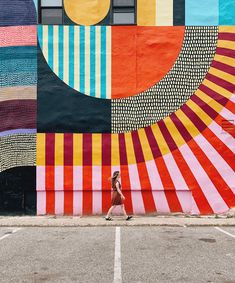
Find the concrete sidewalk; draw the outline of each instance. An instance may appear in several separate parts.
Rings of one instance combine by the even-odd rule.
[[[7,216],[0,216],[0,227],[87,227],[110,226],[167,226],[178,227],[207,226],[235,226],[235,218],[233,217],[229,218],[225,216],[206,216],[197,217],[178,215],[171,216],[134,216],[132,220],[126,222],[122,217],[118,216],[114,216],[112,221],[106,221],[103,216],[75,217],[63,216],[59,217],[51,216],[15,216],[11,217]]]

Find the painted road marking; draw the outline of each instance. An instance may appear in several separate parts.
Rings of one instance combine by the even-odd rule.
[[[114,278],[113,283],[120,283],[122,282],[121,265],[121,249],[120,232],[120,227],[116,227],[115,244],[115,253],[114,270]]]
[[[218,227],[216,227],[214,228],[225,234],[231,237],[235,238],[235,235],[232,234]]]
[[[12,230],[11,233],[5,234],[4,236],[0,237],[0,241],[14,234],[23,228],[16,228]]]

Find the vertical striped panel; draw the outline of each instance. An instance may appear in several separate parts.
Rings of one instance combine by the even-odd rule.
[[[101,134],[93,134],[92,137],[92,165],[95,166],[101,166],[102,164],[102,138]]]
[[[136,214],[143,214],[145,213],[145,209],[142,195],[141,188],[138,171],[137,166],[136,164],[130,164],[132,165],[128,165],[130,179],[131,191],[131,195],[133,208],[133,212]]]
[[[154,212],[156,211],[156,207],[153,196],[152,191],[150,180],[146,164],[143,162],[141,163],[137,163],[137,167],[138,171],[139,179],[141,187],[143,201],[146,213]]]
[[[119,139],[119,144],[120,160],[120,165],[124,165],[127,164],[127,157],[126,146],[125,137],[124,133],[122,133],[118,135]]]
[[[90,29],[90,94],[91,96],[95,96],[96,86],[96,57],[96,31],[95,26],[91,26]],[[86,93],[89,93],[87,90]]]
[[[112,134],[111,137],[111,151],[112,149],[111,156],[111,162],[112,166],[115,166],[120,165],[120,160],[119,143],[119,135],[117,134]]]
[[[55,214],[58,215],[63,215],[64,213],[64,191],[55,191]]]
[[[164,190],[164,189],[158,170],[156,164],[154,160],[151,160],[146,162],[146,166],[147,168],[150,181],[152,190],[154,191],[159,190]]]
[[[38,165],[45,166],[46,164],[46,160],[45,156],[46,152],[45,148],[46,142],[46,138],[44,133],[38,133],[37,136],[37,142],[36,161],[37,159],[36,164]]]
[[[63,166],[64,164],[64,135],[61,133],[56,133],[55,136],[55,165]]]
[[[78,30],[75,26],[74,31],[74,87],[75,89],[79,89],[80,87],[80,35],[79,28]]]
[[[64,64],[64,39],[63,26],[61,25],[59,25],[58,30],[59,28],[58,33],[59,33],[58,36],[59,45],[58,48],[58,69],[59,67],[58,75],[61,79],[62,81],[64,78],[63,74]]]
[[[81,26],[79,30],[80,32],[80,37],[79,35],[80,43],[79,49],[80,59],[80,86],[78,90],[80,90],[81,93],[85,93],[85,27],[83,26]]]
[[[55,177],[54,166],[48,165],[46,167],[45,181],[46,179],[46,213],[49,214],[54,214],[55,212],[55,196],[54,183]]]
[[[176,193],[175,189],[174,184],[169,173],[164,160],[162,157],[155,159],[156,163],[156,165],[158,169],[159,174],[163,185],[166,196],[171,212],[181,212],[182,210],[182,208],[177,196]]]
[[[91,75],[90,60],[91,46],[90,42],[91,38],[90,35],[90,31],[91,27],[87,26],[86,28],[85,26],[85,55],[84,53],[85,61],[85,68],[84,72],[85,80],[85,88],[84,93],[90,94],[90,89],[91,91],[90,84],[90,78],[92,74]]]
[[[37,192],[37,215],[45,215],[46,213],[46,192],[44,191],[39,191],[41,192]]]
[[[146,133],[144,129],[139,129],[138,131],[140,143],[141,143],[141,147],[143,150],[144,159],[145,161],[154,159],[153,156],[150,144],[149,143]]]
[[[40,46],[43,52],[43,45],[44,39],[43,30],[43,26],[42,25],[38,25],[37,27],[37,31],[38,39]]]
[[[101,166],[92,166],[92,205],[92,214],[101,214],[102,212],[102,170]]]
[[[63,26],[63,32],[64,32],[63,37],[64,41],[63,44],[63,81],[67,84],[69,84],[69,26]],[[60,65],[60,62],[59,63]]]
[[[101,71],[100,69],[101,77],[101,88],[100,93],[101,91],[101,98],[106,98],[106,29],[108,29],[104,26],[101,26]]]
[[[55,166],[55,190],[58,191],[63,191],[64,189],[64,167],[62,166]]]
[[[55,50],[52,48],[54,47],[53,44],[55,39],[54,36],[54,27],[51,25],[49,25],[48,28],[48,63],[50,67],[54,70],[54,54]]]
[[[136,162],[139,163],[144,161],[144,157],[142,148],[139,137],[138,131],[134,131],[130,133],[132,134],[131,135],[134,148],[134,153],[136,158]]]
[[[73,89],[74,87],[74,66],[75,68],[74,59],[74,26],[70,25],[69,28],[69,87],[70,85]],[[54,72],[56,72],[55,70],[54,68]]]
[[[48,26],[42,26],[42,33],[40,35],[44,36],[40,39],[43,40],[40,42],[44,42],[42,44],[42,49],[44,56],[47,62],[48,60]]]
[[[176,190],[189,190],[189,189],[178,167],[171,153],[168,154],[163,156],[163,158],[165,162],[167,168],[173,182],[174,186]]]
[[[92,96],[96,96],[98,98],[102,97],[101,96],[101,77],[100,73],[101,67],[101,28],[100,26],[96,26],[95,41],[96,50],[95,59],[95,88],[94,95]]]
[[[92,134],[83,134],[83,149],[82,147],[83,155],[83,166],[91,166],[92,164]]]
[[[163,155],[168,153],[169,152],[169,148],[161,131],[159,128],[158,124],[155,124],[151,126],[152,132],[154,136],[156,141],[158,141],[158,145],[161,153]]]
[[[159,26],[173,26],[173,0],[156,0],[156,25]]]
[[[86,95],[101,98],[111,98],[111,27],[101,26],[75,26],[71,25],[67,26],[38,26],[38,32],[39,42],[43,52],[44,56],[50,67],[58,77],[71,87]]]
[[[125,138],[125,140],[126,148],[125,146],[127,157],[127,164],[136,164],[136,160],[135,153],[134,149],[132,136],[130,132],[124,134]]]
[[[153,196],[157,210],[157,212],[162,213],[170,213],[171,211],[169,206],[168,203],[165,192],[163,191],[165,190],[159,191],[157,191],[153,190]]]
[[[77,133],[73,134],[73,162],[74,166],[80,165],[80,167],[83,163],[83,135],[81,134],[75,134]]]
[[[84,214],[92,214],[92,206],[93,208],[92,201],[92,195],[93,197],[92,190],[92,134],[83,134],[83,178],[82,176],[83,182],[83,210]]]
[[[152,152],[153,157],[156,158],[162,155],[161,154],[161,153],[156,139],[153,133],[153,131],[152,127],[146,127],[148,128],[144,128],[146,135],[148,139],[149,144]]]
[[[133,213],[133,206],[132,193],[130,189],[131,188],[130,177],[128,165],[121,165],[120,168],[122,179],[122,189],[124,190],[125,198],[125,206],[127,210],[129,213]]]
[[[102,211],[103,213],[107,213],[108,209],[110,208],[111,196],[111,183],[109,179],[110,178],[112,174],[111,170],[111,166],[102,165]]]
[[[174,15],[173,18],[173,22],[174,26],[184,26],[185,24],[185,0],[173,0],[173,11]]]
[[[53,63],[54,61],[53,69],[56,74],[60,73],[59,72],[59,30],[58,26],[54,26],[53,35],[54,38],[52,42],[53,46]]]
[[[42,191],[46,190],[45,181],[45,171],[46,167],[44,166],[37,166],[36,169],[36,190],[38,191]]]
[[[112,44],[111,35],[112,37],[111,31],[111,27],[106,27],[106,34],[107,32],[106,39],[106,74],[106,98],[112,99],[111,98],[111,75],[112,77],[111,68],[112,70],[111,63],[111,59],[112,53],[111,55],[112,49]]]
[[[64,166],[64,214],[71,215],[73,212],[73,166]]]
[[[62,166],[55,166],[55,214],[58,215],[62,215],[64,212],[64,167]],[[62,151],[63,153],[63,150]]]
[[[82,215],[83,211],[83,195],[82,191],[83,187],[83,171],[82,166],[74,166],[73,169],[73,214],[76,215]]]
[[[137,5],[137,25],[140,26],[155,26],[156,20],[156,1],[158,0],[138,0]]]
[[[102,134],[102,165],[109,166],[111,165],[111,135],[109,134]]]
[[[102,134],[102,190],[103,188],[102,195],[102,211],[106,213],[108,210],[110,206],[111,192],[111,184],[109,180],[109,178],[111,175],[111,135],[109,134]]]
[[[49,165],[54,166],[55,162],[55,134],[51,133],[50,134],[46,134],[46,150],[45,148],[46,154],[46,165]]]
[[[73,134],[67,133],[65,133],[64,136],[64,165],[67,166],[72,166],[73,164]]]
[[[191,193],[189,194],[186,192],[190,190],[189,189],[177,165],[171,153],[170,153],[162,157],[164,160],[173,183],[176,190],[176,194],[180,203],[183,212],[187,213],[191,211],[192,207],[191,208],[192,201],[191,197]]]

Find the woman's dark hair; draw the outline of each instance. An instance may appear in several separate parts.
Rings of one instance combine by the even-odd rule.
[[[119,171],[115,171],[113,174],[113,176],[111,178],[112,187],[114,188],[116,184],[116,180],[119,174]]]

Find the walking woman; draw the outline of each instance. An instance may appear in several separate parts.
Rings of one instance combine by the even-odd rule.
[[[121,185],[119,181],[120,177],[120,175],[119,171],[115,171],[111,179],[112,187],[113,191],[112,192],[112,202],[111,200],[112,205],[109,210],[105,218],[107,221],[111,221],[112,219],[110,216],[113,210],[117,205],[121,205],[122,210],[126,220],[128,221],[129,220],[133,217],[126,214],[124,203],[123,205],[123,201],[125,200],[124,194],[123,196],[121,189]]]

